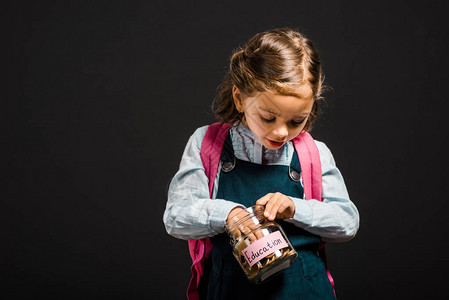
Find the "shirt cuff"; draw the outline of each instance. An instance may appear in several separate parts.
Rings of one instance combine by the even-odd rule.
[[[285,221],[289,222],[299,227],[304,228],[309,227],[312,223],[313,213],[312,209],[308,203],[307,204],[307,200],[292,197],[288,197],[294,202],[295,206],[295,212],[293,218],[285,219]]]
[[[241,207],[245,209],[246,207],[242,206],[241,204],[225,200],[217,201],[218,199],[214,199],[218,202],[217,203],[216,209],[213,210],[210,217],[210,227],[219,233],[223,233],[225,230],[225,226],[226,220],[231,210],[235,208],[236,207]]]

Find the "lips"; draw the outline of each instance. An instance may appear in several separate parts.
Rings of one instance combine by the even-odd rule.
[[[268,139],[267,140],[270,145],[270,146],[275,147],[277,148],[282,146],[285,142],[281,142],[275,141]]]

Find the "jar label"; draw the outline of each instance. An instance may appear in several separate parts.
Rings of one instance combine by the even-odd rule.
[[[259,261],[265,257],[271,254],[277,250],[290,246],[288,244],[282,235],[280,231],[276,231],[256,241],[247,247],[242,251],[250,267],[251,267]]]

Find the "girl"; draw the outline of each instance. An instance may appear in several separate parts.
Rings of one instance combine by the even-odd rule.
[[[184,151],[179,170],[175,175],[169,187],[167,204],[163,219],[168,233],[174,237],[186,240],[209,238],[213,246],[198,287],[189,288],[191,298],[210,299],[283,299],[335,299],[335,295],[322,258],[317,254],[319,245],[324,241],[342,242],[350,240],[356,234],[359,224],[358,211],[349,198],[342,176],[336,166],[331,153],[324,143],[315,141],[320,155],[322,179],[322,199],[304,200],[303,182],[289,178],[289,166],[296,166],[300,170],[298,155],[290,141],[305,131],[309,131],[318,114],[323,81],[319,57],[311,41],[298,32],[287,27],[259,33],[252,37],[245,46],[234,52],[230,60],[230,67],[224,81],[219,87],[213,109],[219,121],[231,124],[227,142],[233,147],[223,148],[227,155],[235,156],[237,162],[231,172],[224,172],[220,165],[211,197],[208,188],[208,182],[200,156],[201,144],[208,126],[198,128],[190,138]],[[233,255],[225,230],[225,222],[235,222],[233,217],[245,208],[256,204],[265,205],[264,215],[271,220],[278,220],[298,253],[298,259],[291,267],[276,274],[267,282],[256,286],[249,283]]]

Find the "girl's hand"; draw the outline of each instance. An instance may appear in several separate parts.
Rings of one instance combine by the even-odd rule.
[[[239,214],[245,210],[241,207],[234,207],[230,212],[226,220],[226,229],[229,230],[232,228],[232,232],[231,233],[236,240],[245,234],[249,240],[253,242],[259,239],[265,237],[259,224],[256,223],[251,219],[246,218],[248,213]],[[242,220],[235,228],[234,227],[235,224]]]
[[[243,207],[237,206],[232,209],[228,215],[226,221],[226,226],[227,228],[231,228],[234,223],[236,223],[239,219],[235,216],[245,209],[241,208]]]
[[[276,193],[270,193],[256,201],[256,204],[265,205],[265,209],[264,213],[265,217],[272,221],[276,218],[281,219],[293,218],[295,211],[295,205],[293,201],[288,197],[278,192]]]
[[[238,222],[239,220],[239,216],[238,218],[239,213],[243,211],[244,210],[242,207],[238,206],[238,207],[233,208],[228,215],[226,221],[226,229],[229,230],[232,228],[233,228],[234,224]],[[235,239],[237,239],[242,236],[242,232],[241,228],[234,228],[232,231],[232,235],[233,235]],[[242,227],[242,224],[241,226],[238,227]]]

